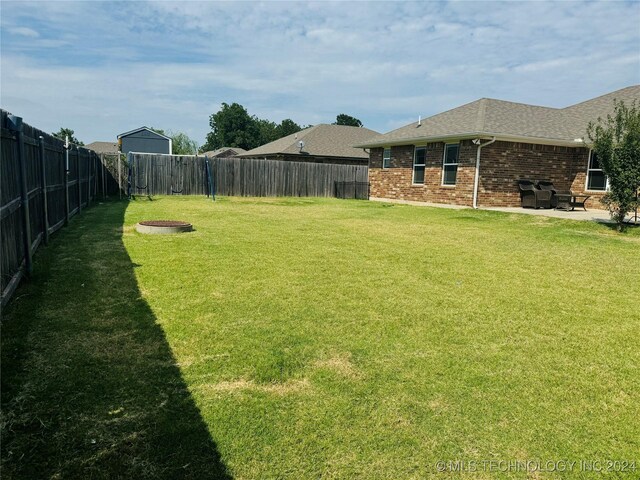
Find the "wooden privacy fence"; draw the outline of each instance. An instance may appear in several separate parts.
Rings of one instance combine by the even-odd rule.
[[[189,156],[137,153],[129,153],[128,160],[131,170],[130,177],[131,193],[141,195],[169,195],[173,194],[194,195],[210,194],[208,170],[210,171],[213,193],[228,196],[283,196],[306,197],[336,197],[336,182],[351,182],[359,185],[368,184],[368,166],[360,166],[254,159],[232,158],[207,158],[203,156]],[[368,198],[368,188],[359,188],[352,198]]]
[[[105,185],[105,172],[96,153],[91,150],[72,146],[66,151],[63,141],[22,122],[20,118],[12,116],[0,109],[1,124],[0,191],[0,278],[1,306],[5,306],[21,279],[32,271],[32,256],[42,242],[48,243],[50,235],[68,223],[69,219],[88,206],[95,197],[101,185]]]

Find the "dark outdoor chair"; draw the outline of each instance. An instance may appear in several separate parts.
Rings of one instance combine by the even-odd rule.
[[[551,202],[552,192],[548,190],[543,190],[537,189],[533,181],[525,179],[518,180],[518,184],[520,192],[521,202],[523,208],[551,208]]]
[[[558,204],[558,200],[557,196],[558,194],[563,195],[572,195],[572,192],[568,190],[558,190],[551,181],[546,180],[542,180],[537,182],[537,187],[541,190],[549,191],[552,193],[551,202],[551,207],[556,208]]]

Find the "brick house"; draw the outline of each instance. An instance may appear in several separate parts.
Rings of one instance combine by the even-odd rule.
[[[560,109],[536,106],[485,98],[433,116],[371,139],[356,146],[370,149],[369,170],[372,197],[477,206],[521,206],[517,179],[551,180],[558,189],[591,195],[586,207],[603,208],[599,200],[605,192],[607,180],[594,156],[584,142],[588,123],[613,112],[613,99],[624,101],[629,106],[634,99],[640,103],[640,86],[632,86],[575,105]]]
[[[361,148],[354,148],[353,145],[364,141],[379,134],[378,132],[362,127],[322,124],[318,124],[243,153],[237,157],[246,158],[270,159],[300,162],[308,162],[353,165],[367,165],[369,160],[369,154]]]

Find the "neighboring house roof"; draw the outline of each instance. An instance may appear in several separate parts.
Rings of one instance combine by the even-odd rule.
[[[253,149],[238,156],[243,157],[250,157],[283,154],[292,155],[344,157],[368,159],[369,153],[354,147],[355,144],[360,143],[378,134],[378,132],[362,127],[357,127],[337,125],[319,124]],[[301,152],[299,141],[305,142]]]
[[[232,156],[238,155],[246,152],[246,150],[242,148],[238,147],[222,147],[212,151],[205,152],[202,154],[211,157],[216,157],[231,152]]]
[[[159,136],[168,140],[171,140],[171,138],[167,136],[160,133],[156,132],[149,128],[145,126],[123,133],[119,134],[117,137],[118,139],[127,136],[137,133],[141,131],[146,130],[151,133]]]
[[[97,141],[89,144],[84,147],[94,151],[97,153],[118,153],[118,144],[115,142],[107,142]]]
[[[506,139],[529,141],[536,143],[543,143],[576,146],[576,139],[585,137],[588,123],[613,112],[613,99],[629,104],[634,100],[640,101],[640,85],[628,87],[563,109],[544,107],[485,98],[424,119],[420,123],[416,122],[379,136],[359,145],[361,147],[370,147],[430,141],[444,140],[451,138],[496,137]]]

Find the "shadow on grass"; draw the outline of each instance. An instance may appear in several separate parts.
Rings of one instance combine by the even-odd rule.
[[[230,477],[182,377],[163,332],[138,288],[132,264],[122,241],[122,228],[126,202],[115,202],[89,209],[53,239],[52,244],[37,254],[34,278],[18,290],[13,301],[5,311],[2,326],[2,437],[1,454],[2,478],[172,478],[226,479]]]

